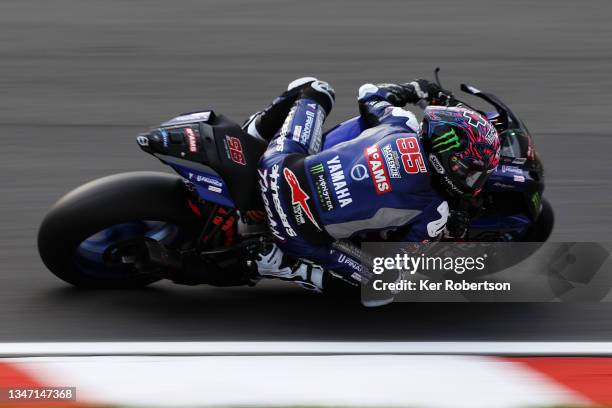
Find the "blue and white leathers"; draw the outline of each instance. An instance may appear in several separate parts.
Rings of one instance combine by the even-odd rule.
[[[322,127],[326,112],[314,101],[309,99],[297,99],[280,132],[273,137],[259,165],[260,185],[271,231],[283,253],[312,261],[343,280],[356,285],[361,279],[361,267],[353,252],[331,245],[334,241],[356,237],[372,240],[389,240],[419,242],[437,239],[444,229],[449,213],[448,203],[432,188],[429,167],[418,136],[419,125],[414,114],[388,102],[389,92],[370,83],[360,87],[358,100],[362,119],[369,126],[355,138],[335,145],[322,151]]]

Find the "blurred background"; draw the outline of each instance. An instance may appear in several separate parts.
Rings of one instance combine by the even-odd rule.
[[[452,305],[399,305],[377,312],[333,304],[282,284],[265,284],[255,289],[183,288],[162,283],[140,292],[84,292],[74,290],[48,273],[40,261],[35,246],[36,229],[48,208],[67,191],[87,181],[108,174],[132,170],[168,170],[136,147],[135,134],[181,112],[211,108],[239,121],[265,106],[297,76],[312,75],[330,82],[337,91],[337,103],[327,126],[356,115],[356,89],[365,82],[404,82],[418,77],[433,78],[433,69],[440,65],[442,85],[458,92],[463,81],[499,95],[530,127],[547,170],[546,195],[555,209],[557,221],[552,241],[607,241],[612,224],[612,191],[610,178],[612,62],[612,3],[606,0],[573,1],[569,0],[542,1],[434,0],[424,1],[152,0],[3,0],[0,4],[0,264],[0,340],[147,339],[409,339],[525,339],[529,338],[610,339],[612,334],[609,305]],[[393,325],[399,318],[407,320],[404,328]]]

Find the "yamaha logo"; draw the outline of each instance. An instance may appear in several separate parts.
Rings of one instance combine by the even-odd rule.
[[[365,165],[361,164],[356,164],[351,170],[351,178],[356,181],[360,181],[365,179],[368,178],[368,171]]]

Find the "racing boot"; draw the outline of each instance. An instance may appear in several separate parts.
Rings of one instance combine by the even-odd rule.
[[[327,114],[331,109],[335,99],[335,95],[333,90],[326,82],[320,81],[313,77],[303,77],[295,80],[290,83],[286,91],[278,97],[265,109],[252,115],[242,127],[250,134],[268,141],[278,132],[289,113],[295,101],[300,98],[306,98],[313,99],[326,107]]]
[[[276,244],[272,244],[269,248],[260,254],[255,262],[256,267],[251,280],[253,284],[265,278],[272,279],[278,279],[293,282],[306,289],[321,292],[323,288],[323,276],[324,272],[322,268],[316,265],[290,257],[286,256]]]

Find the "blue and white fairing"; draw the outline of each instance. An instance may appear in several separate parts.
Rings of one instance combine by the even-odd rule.
[[[209,202],[217,204],[226,207],[235,208],[235,204],[231,196],[223,179],[211,168],[207,166],[202,166],[195,163],[179,164],[170,160],[162,160],[167,164],[173,168],[180,175],[193,184],[200,198]]]

